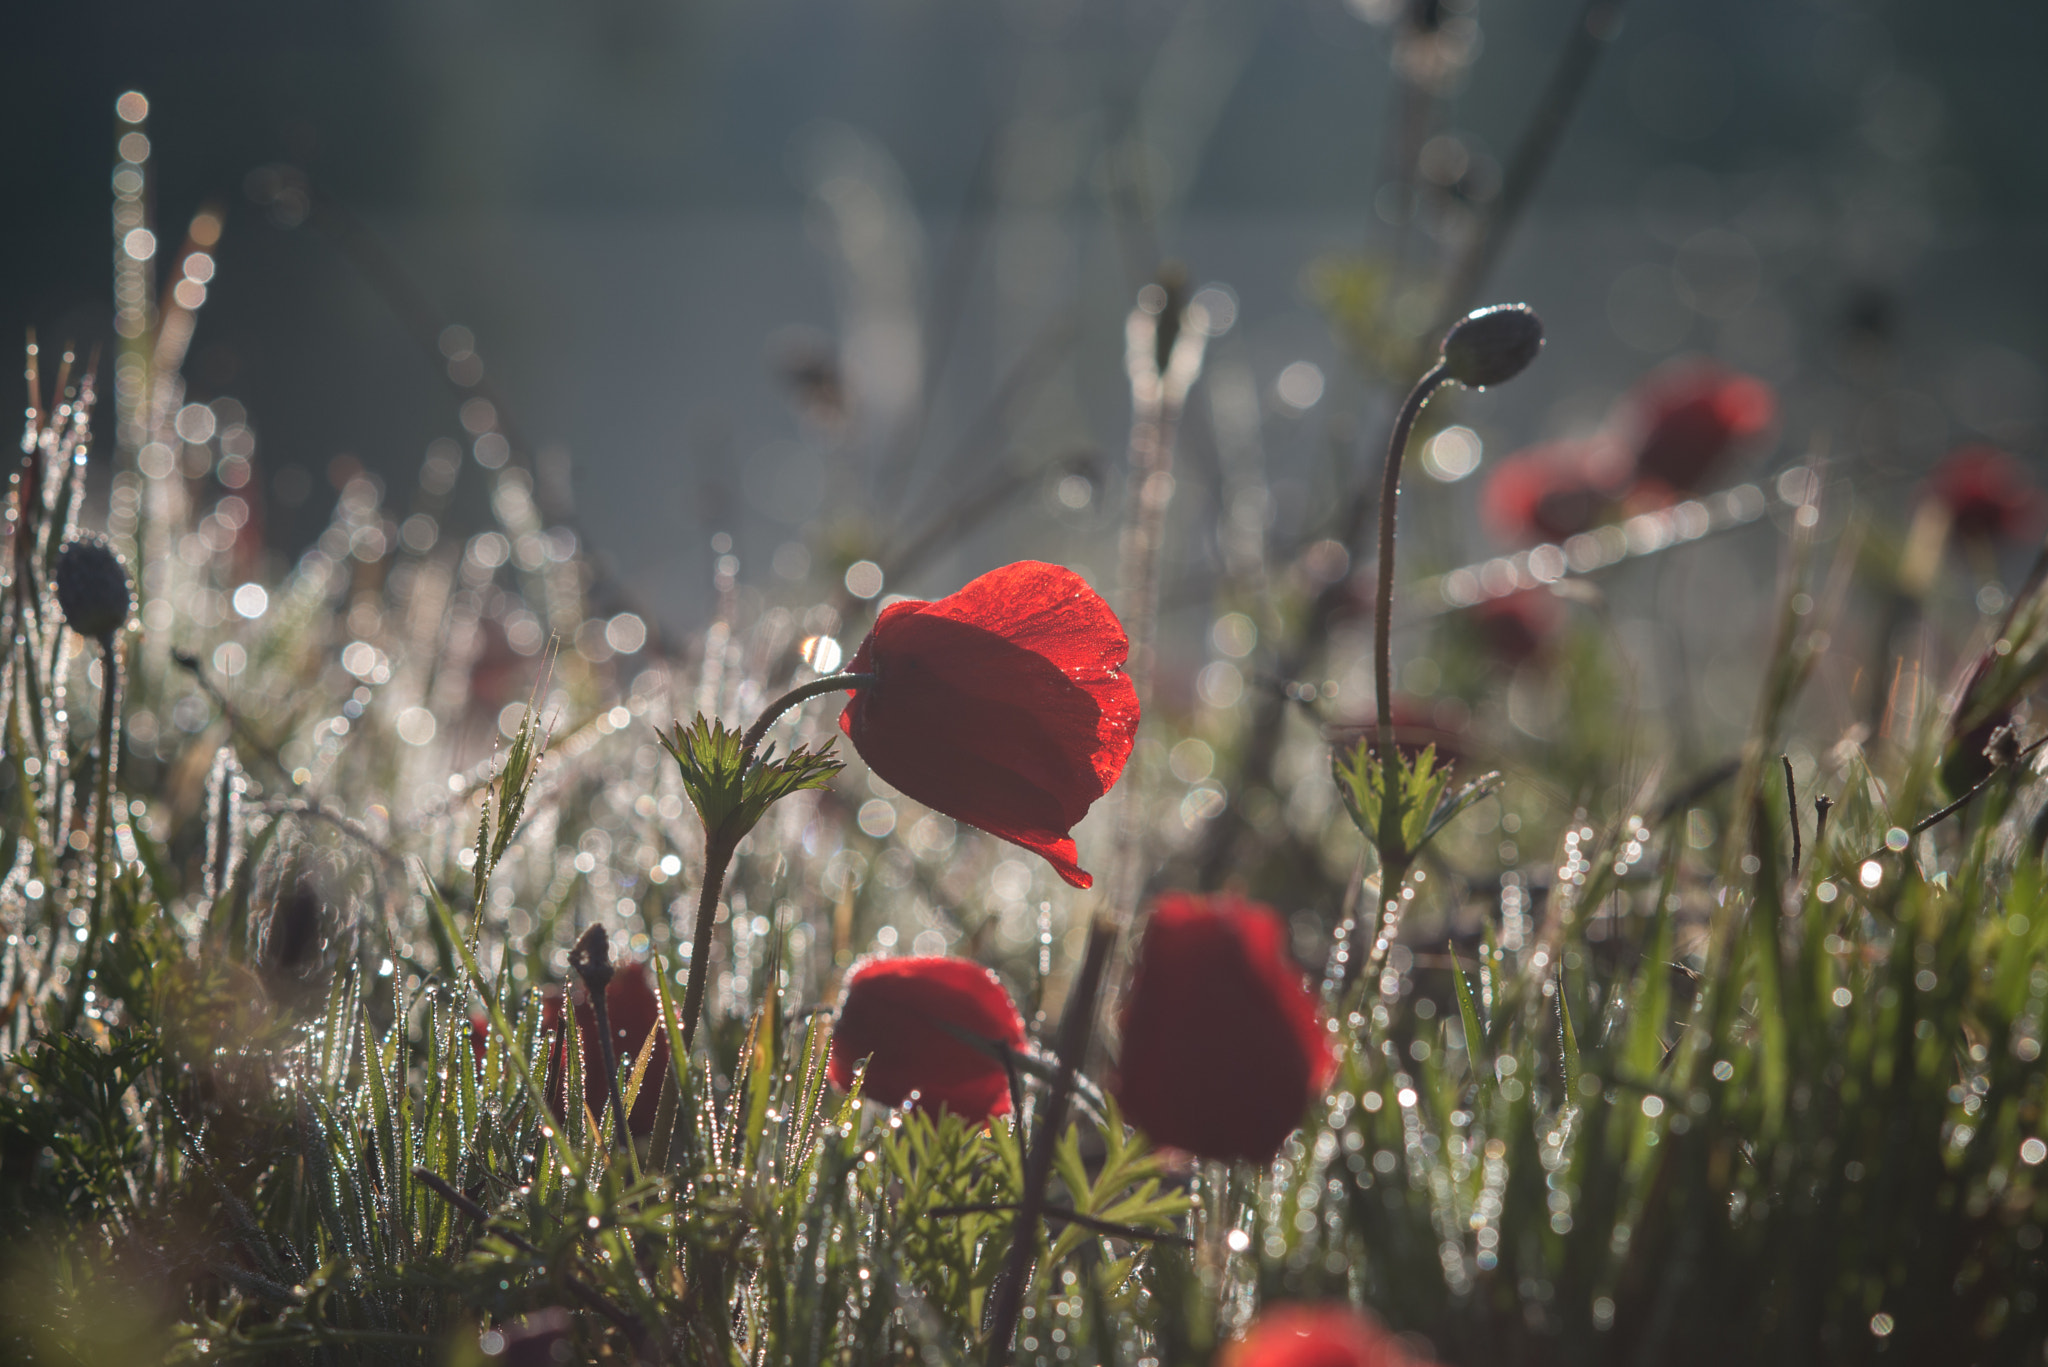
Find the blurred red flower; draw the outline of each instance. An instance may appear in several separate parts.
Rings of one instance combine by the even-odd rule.
[[[1285,925],[1271,909],[1227,893],[1199,896],[1175,892],[1161,896],[1151,912],[1122,1014],[1122,1052],[1115,1091],[1127,1117],[1154,1140],[1207,1158],[1270,1161],[1335,1072],[1335,1062],[1313,995],[1285,948]]]
[[[615,1056],[622,1096],[648,1035],[655,1031],[660,1015],[659,999],[647,963],[631,962],[619,965],[606,991],[606,1007],[614,1036]],[[595,1012],[582,985],[573,987],[585,1101],[592,1114],[602,1119],[609,1103],[596,1029]],[[549,1107],[559,1119],[566,1113],[566,1052],[563,1041],[563,992],[556,986],[542,989],[542,1033],[553,1037],[544,1087]],[[629,1128],[634,1135],[651,1134],[669,1058],[669,1045],[665,1034],[657,1034],[641,1089],[629,1113]],[[471,1017],[471,1042],[481,1060],[490,1031],[487,1017]]]
[[[1427,1367],[1371,1316],[1345,1304],[1282,1305],[1263,1314],[1241,1339],[1225,1348],[1217,1367]]]
[[[1490,653],[1509,664],[1522,664],[1543,652],[1562,619],[1562,612],[1557,598],[1546,590],[1529,590],[1483,601],[1471,610],[1471,621],[1481,642]],[[1400,723],[1397,716],[1397,741]]]
[[[1044,856],[1068,883],[1086,889],[1093,879],[1079,867],[1070,830],[1117,780],[1130,753],[1140,713],[1135,689],[1122,670],[1129,641],[1110,608],[1077,574],[1058,566],[1026,561],[991,571],[937,602],[902,601],[886,607],[847,668],[877,677],[857,690],[840,717],[841,728],[874,772],[910,798]]]
[[[975,1124],[1011,1109],[1008,1074],[1002,1062],[960,1037],[961,1032],[1020,1051],[1026,1042],[1023,1022],[1002,985],[989,970],[965,958],[935,957],[870,958],[848,973],[829,1054],[828,1075],[834,1085],[846,1091],[862,1058],[868,1060],[862,1095],[891,1106],[903,1105],[915,1092],[918,1108],[932,1113],[944,1108]]]
[[[1941,459],[1921,489],[1921,498],[1934,500],[1948,511],[1952,531],[1961,539],[1982,541],[2029,538],[2039,530],[2045,500],[2017,458],[1990,445],[1974,444],[1956,448]]]
[[[1633,453],[1633,475],[1636,481],[1654,481],[1682,493],[1696,492],[1712,482],[1720,467],[1744,443],[1768,430],[1776,420],[1777,406],[1773,390],[1762,381],[1707,362],[1690,362],[1656,372],[1639,384],[1621,406],[1623,418],[1616,426],[1632,435],[1627,444]]]
[[[1599,440],[1556,441],[1516,452],[1496,464],[1481,487],[1479,509],[1481,521],[1491,535],[1508,544],[1529,545],[1562,540],[1604,522],[1613,495],[1607,487],[1613,462],[1613,448]]]

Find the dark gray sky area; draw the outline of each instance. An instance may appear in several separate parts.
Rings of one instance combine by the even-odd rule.
[[[681,628],[699,616],[713,530],[729,530],[753,566],[868,501],[870,525],[980,464],[1118,447],[1123,435],[1120,321],[1137,287],[1165,257],[1234,292],[1239,320],[1214,357],[1264,396],[1266,459],[1307,511],[1320,470],[1384,402],[1349,359],[1310,283],[1346,260],[1427,266],[1454,253],[1463,213],[1483,211],[1583,7],[1579,0],[1434,4],[1433,97],[1404,97],[1385,0],[719,0],[715,3],[374,0],[297,4],[121,2],[18,8],[0,52],[1,167],[13,194],[0,238],[0,323],[87,344],[109,337],[114,98],[146,92],[156,223],[171,236],[206,203],[226,210],[218,268],[187,366],[191,395],[245,404],[280,537],[308,536],[325,517],[331,463],[347,455],[402,488],[431,440],[464,436],[433,334],[450,322],[470,328],[514,430],[573,485],[579,524],[641,600]],[[1871,444],[1877,494],[1958,440],[1996,439],[2039,466],[2048,452],[2048,153],[2037,96],[2048,9],[2018,0],[1969,7],[1804,0],[1630,0],[1531,208],[1484,292],[1536,302],[1551,323],[1544,381],[1469,406],[1490,455],[1583,425],[1644,370],[1677,355],[1707,352],[1783,387],[1789,439]],[[810,347],[845,369],[852,416],[824,423],[779,374]],[[252,170],[296,167],[334,212],[311,221],[250,200]],[[987,400],[1038,348],[1058,358],[983,451]],[[1848,396],[1876,383],[1900,395],[1892,431],[1859,432]],[[1876,322],[1888,350],[1879,374],[1844,361],[1844,330]],[[1305,406],[1273,387],[1299,362],[1325,377]],[[1398,185],[1399,146],[1423,147],[1424,185]],[[1100,529],[1068,519],[1078,556]]]

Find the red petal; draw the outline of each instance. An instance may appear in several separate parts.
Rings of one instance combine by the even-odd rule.
[[[1239,1341],[1225,1348],[1218,1367],[1426,1367],[1375,1320],[1345,1304],[1284,1305],[1265,1312]]]
[[[1309,1101],[1327,1085],[1336,1065],[1312,995],[1285,950],[1285,926],[1272,910],[1230,895],[1170,894],[1159,898],[1148,924],[1122,1019],[1123,1045],[1116,1094],[1128,1117],[1156,1141],[1211,1158],[1270,1161],[1299,1122]]]
[[[1136,692],[1122,669],[1129,641],[1107,605],[1079,576],[1058,566],[1023,561],[983,575],[946,599],[930,603],[903,602],[886,608],[849,667],[878,677],[858,691],[841,715],[841,727],[873,770],[910,798],[1045,856],[1070,884],[1088,887],[1069,831],[1118,778],[1131,750],[1138,718]]]
[[[847,1089],[862,1058],[869,1060],[862,1094],[890,1106],[902,1105],[915,1091],[921,1110],[948,1109],[975,1123],[1010,1110],[1008,1074],[1002,1063],[951,1033],[947,1027],[1021,1050],[1025,1041],[1024,1025],[1004,988],[989,970],[967,959],[941,957],[871,958],[849,972],[833,1036],[827,1074],[836,1087]]]

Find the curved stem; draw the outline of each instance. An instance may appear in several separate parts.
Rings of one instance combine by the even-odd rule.
[[[742,738],[742,768],[749,764],[767,732],[785,711],[813,698],[835,691],[857,691],[860,686],[875,683],[877,676],[871,673],[849,673],[826,676],[796,687],[770,703],[761,713]]]
[[[1379,511],[1379,550],[1376,595],[1374,654],[1378,738],[1383,786],[1377,844],[1381,870],[1381,903],[1394,895],[1408,859],[1401,833],[1399,750],[1395,742],[1392,713],[1391,634],[1398,489],[1404,453],[1415,421],[1428,398],[1448,377],[1447,365],[1440,360],[1411,390],[1396,417],[1384,466]]]

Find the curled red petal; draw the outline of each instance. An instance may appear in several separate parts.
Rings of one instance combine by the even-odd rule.
[[[1140,712],[1135,690],[1123,669],[1129,642],[1109,606],[1076,573],[1040,562],[1021,562],[984,574],[944,600],[896,603],[885,609],[848,667],[876,677],[846,705],[839,723],[865,761],[888,783],[919,802],[1040,854],[1070,883],[1085,888],[1093,881],[1079,866],[1070,830],[1119,777],[1130,753]]]
[[[1115,1091],[1126,1116],[1156,1141],[1208,1158],[1270,1161],[1334,1073],[1335,1061],[1313,997],[1285,949],[1285,926],[1271,909],[1229,894],[1161,896],[1151,913],[1122,1015],[1123,1045]]]
[[[849,1087],[860,1061],[868,1060],[862,1095],[895,1107],[917,1095],[920,1110],[948,1110],[976,1123],[1010,1110],[1008,1074],[1002,1062],[959,1036],[963,1033],[1019,1050],[1025,1045],[1024,1025],[1007,992],[988,969],[969,960],[942,956],[868,959],[848,974],[835,1025],[828,1065],[828,1078],[843,1091]]]

